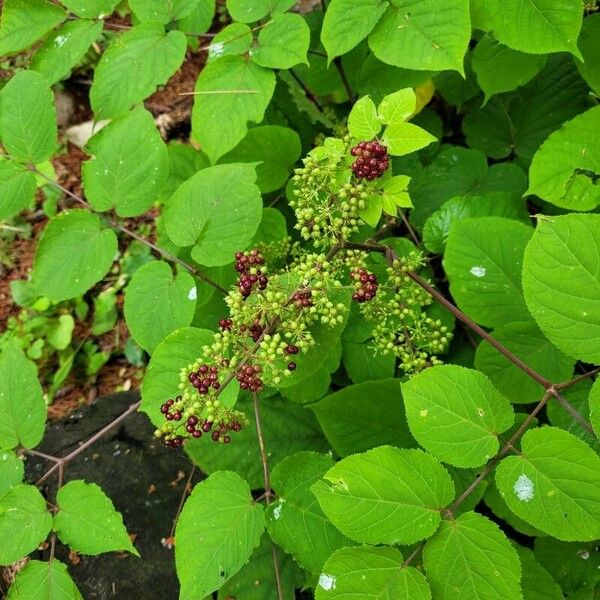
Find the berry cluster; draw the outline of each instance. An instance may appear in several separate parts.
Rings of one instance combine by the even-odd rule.
[[[197,390],[200,395],[204,396],[209,393],[210,388],[217,390],[220,388],[220,384],[218,380],[218,374],[219,372],[218,367],[205,364],[201,364],[196,371],[191,371],[188,376],[188,380],[193,387]]]
[[[351,168],[355,177],[371,181],[382,176],[389,166],[389,160],[386,146],[375,140],[369,142],[363,141],[351,148],[350,152],[352,156],[357,157]]]
[[[361,303],[372,300],[375,296],[379,287],[377,277],[375,274],[370,272],[363,268],[359,268],[351,273],[351,277],[355,283],[355,291],[352,297],[355,301]]]
[[[238,288],[243,297],[248,297],[252,292],[255,285],[261,290],[265,290],[268,284],[268,278],[265,273],[264,264],[264,258],[260,252],[255,248],[248,252],[238,252],[234,255],[236,260],[235,269],[240,275],[238,281]]]
[[[252,365],[248,364],[241,367],[237,372],[236,377],[240,384],[241,389],[257,393],[263,390],[263,382],[260,376],[262,369],[259,364]]]
[[[311,289],[306,291],[298,291],[292,296],[292,300],[295,306],[300,309],[307,308],[313,306],[312,293]]]

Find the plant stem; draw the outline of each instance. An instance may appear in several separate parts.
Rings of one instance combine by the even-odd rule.
[[[193,465],[189,475],[185,484],[183,490],[179,504],[173,521],[171,530],[169,536],[171,540],[174,536],[177,523],[185,502],[186,497],[190,491],[191,482],[196,469],[196,465]]]
[[[265,503],[270,506],[272,493],[271,489],[270,476],[267,454],[262,429],[258,394],[254,391],[252,394],[257,435],[263,471],[263,475],[265,494]],[[274,570],[277,592],[279,600],[284,600],[284,597],[279,568],[279,564],[276,547],[272,543],[272,553]]]
[[[313,103],[319,112],[323,113],[323,108],[319,102],[315,94],[311,90],[300,78],[293,69],[289,69],[289,73],[302,89],[305,95],[309,101]]]
[[[354,104],[355,100],[355,96],[354,95],[348,79],[344,70],[342,62],[341,57],[336,57],[333,62],[338,72],[343,85],[348,97],[351,104]]]
[[[586,373],[584,373],[569,380],[555,385],[555,390],[562,390],[570,387],[584,380],[592,377],[599,373],[600,373],[600,367],[597,367]]]

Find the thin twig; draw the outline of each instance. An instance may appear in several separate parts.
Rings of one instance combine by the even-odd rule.
[[[263,471],[263,475],[265,494],[265,501],[267,505],[271,505],[271,490],[270,475],[267,454],[262,429],[258,394],[255,392],[252,393],[257,435],[261,460]],[[274,570],[277,592],[279,600],[284,600],[284,597],[279,568],[279,563],[277,554],[277,550],[274,544],[272,546],[272,553]]]
[[[101,214],[100,216],[108,222],[113,227],[117,229],[126,235],[142,243],[167,260],[181,266],[197,277],[226,295],[229,292],[219,284],[211,279],[192,265],[171,254],[133,231],[120,224],[119,222],[107,215]],[[89,203],[37,169],[35,166],[31,165],[30,169],[37,174],[59,189],[68,196],[86,208],[92,210],[94,209]]]
[[[336,57],[333,62],[338,72],[343,85],[348,97],[351,104],[354,104],[355,100],[355,96],[354,95],[348,79],[345,72],[342,62],[341,57]]]
[[[187,92],[181,92],[177,95],[181,96],[198,95],[223,94],[256,94],[259,92],[256,90],[242,89],[227,89],[223,90],[207,90]]]
[[[594,431],[592,427],[588,422],[556,389],[554,386],[552,393],[554,397],[565,411],[582,427],[587,431],[593,435],[594,435]]]
[[[174,536],[177,523],[185,502],[186,497],[189,493],[192,479],[196,469],[196,465],[193,465],[184,487],[178,507],[174,518],[172,523],[172,527],[169,536],[172,539]]]
[[[584,380],[592,377],[600,373],[600,367],[597,367],[586,373],[584,373],[569,380],[555,385],[555,390],[562,390],[570,387]]]
[[[295,72],[293,69],[289,69],[289,73],[296,82],[303,90],[305,95],[309,101],[313,103],[319,112],[323,113],[323,108],[319,102],[316,95],[312,91],[302,80]]]

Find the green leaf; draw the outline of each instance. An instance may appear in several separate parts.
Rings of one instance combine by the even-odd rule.
[[[544,534],[524,521],[513,513],[508,507],[506,503],[500,494],[493,480],[488,486],[485,492],[484,501],[486,505],[490,508],[494,515],[505,522],[518,532],[528,536],[535,537]]]
[[[485,95],[485,103],[494,95],[503,92],[511,91],[531,80],[542,68],[546,60],[546,56],[523,53],[505,46],[488,34],[482,37],[475,48],[472,55],[472,66],[479,84]]]
[[[521,583],[524,600],[563,600],[564,598],[560,587],[554,580],[547,570],[542,567],[535,559],[533,552],[527,548],[518,547],[517,550],[522,568],[522,579]]]
[[[382,197],[384,208],[388,214],[395,216],[397,212],[395,208],[391,212],[386,209],[386,204],[393,205],[395,207],[412,208],[413,206],[411,199],[408,192],[408,186],[410,181],[410,177],[403,175],[397,175],[385,179],[382,183]]]
[[[273,554],[273,544],[268,535],[263,534],[259,547],[255,549],[248,563],[235,575],[220,588],[217,596],[219,600],[230,600],[234,598],[240,600],[277,600],[277,584],[274,577]],[[294,598],[298,567],[290,556],[277,550],[280,579],[284,598],[291,600]]]
[[[286,221],[284,216],[278,209],[267,207],[262,210],[262,219],[254,238],[253,244],[269,244],[273,242],[278,242],[284,240],[288,237]]]
[[[36,487],[32,485],[20,484],[11,488],[0,499],[0,539],[11,542],[0,545],[0,565],[9,565],[17,561],[35,550],[41,542],[45,540],[51,528],[52,518],[46,507],[46,501]]]
[[[423,230],[423,242],[429,251],[443,254],[452,224],[456,221],[466,218],[488,216],[497,216],[517,220],[529,224],[529,217],[523,200],[514,196],[507,192],[490,192],[481,196],[457,196],[445,202],[425,223]]]
[[[194,314],[196,302],[196,285],[192,275],[182,270],[174,276],[170,265],[163,261],[153,261],[142,266],[135,272],[126,290],[124,309],[125,319],[132,336],[137,343],[151,354],[160,342],[177,329],[185,327],[191,324]]]
[[[368,599],[379,600],[431,600],[431,593],[424,575],[415,568],[403,564],[403,557],[399,550],[392,548],[359,547],[361,548],[344,548],[337,551],[328,559],[319,578],[315,596],[316,600],[343,599],[364,600]]]
[[[39,599],[50,600],[82,600],[82,596],[68,573],[66,565],[55,559],[48,562],[33,560],[29,561],[17,575],[6,596],[6,600],[35,600]]]
[[[428,581],[436,600],[452,600],[459,598],[478,600],[522,600],[520,585],[521,567],[517,553],[500,529],[485,517],[473,512],[467,512],[453,521],[443,521],[439,530],[427,543],[423,552],[423,557]]]
[[[12,487],[22,482],[24,474],[24,464],[22,459],[16,456],[13,452],[7,451],[2,451],[0,454],[0,498]]]
[[[432,142],[437,141],[435,137],[425,130],[418,126],[411,123],[395,123],[385,128],[382,141],[387,146],[389,155],[402,156],[423,148],[427,146]]]
[[[330,60],[350,51],[372,31],[378,21],[385,11],[388,5],[387,0],[332,0],[329,4],[323,20],[323,25],[321,33],[321,40]]]
[[[526,248],[523,264],[523,289],[528,308],[545,336],[563,352],[578,359],[595,364],[600,363],[600,349],[595,341],[600,332],[600,282],[597,276],[597,265],[600,258],[600,216],[571,214],[563,216],[540,218],[534,234]]]
[[[208,50],[209,61],[215,59],[225,56],[232,55],[242,55],[249,51],[254,40],[251,28],[243,23],[233,22],[218,32],[212,40]]]
[[[49,343],[57,350],[63,350],[67,348],[71,342],[73,332],[75,324],[74,318],[69,314],[62,314],[50,324],[46,336]]]
[[[418,449],[400,449],[389,446],[381,446],[364,453],[347,456],[324,474],[323,479],[311,486],[323,511],[340,531],[355,541],[374,544],[410,544],[429,537],[435,532],[441,521],[440,510],[454,498],[454,486],[449,474],[434,457]]]
[[[12,77],[0,92],[0,137],[7,151],[12,157],[24,162],[39,163],[49,158],[56,148],[57,129],[53,95],[49,88],[46,79],[40,74],[34,71],[25,70],[18,73]]]
[[[453,146],[445,146],[430,165],[412,177],[409,188],[410,194],[415,207],[410,216],[411,222],[420,229],[427,218],[447,200],[459,195],[478,196],[492,192],[503,191],[520,200],[527,187],[527,179],[525,173],[516,165],[507,163],[494,165],[489,168],[484,154],[476,150]]]
[[[269,455],[269,465],[272,469],[285,457],[300,451],[307,450],[326,452],[329,447],[313,415],[307,410],[278,396],[260,399],[263,435]],[[240,398],[236,405],[236,409],[244,412],[250,423],[240,431],[236,432],[231,444],[225,447],[221,444],[215,444],[208,436],[186,443],[186,451],[203,472],[211,473],[221,469],[232,470],[244,477],[253,489],[260,489],[264,485],[252,401],[246,394]],[[292,422],[294,428],[289,429]]]
[[[119,0],[61,0],[61,3],[70,11],[82,18],[93,18],[110,15],[114,11],[115,7],[119,4]]]
[[[579,72],[586,81],[590,87],[596,94],[600,94],[600,47],[597,42],[600,31],[600,14],[590,14],[584,19],[580,35],[578,40],[578,44],[584,62],[576,61],[576,65]]]
[[[412,88],[402,89],[383,98],[378,108],[379,115],[384,124],[391,125],[401,123],[409,119],[416,109],[416,94]]]
[[[310,490],[311,486],[330,468],[334,465],[333,459],[326,455],[309,452],[299,452],[284,459],[272,470],[271,479],[272,486],[277,494],[277,499],[266,509],[267,529],[273,541],[294,557],[301,566],[311,572],[319,572],[325,561],[335,550],[352,543],[333,526],[321,510],[314,495]]]
[[[302,151],[300,138],[296,132],[289,128],[276,125],[266,125],[251,128],[245,137],[238,145],[219,160],[220,163],[259,163],[256,168],[257,185],[262,193],[267,193],[280,189],[284,185],[290,174],[292,167],[299,159]]]
[[[278,14],[286,11],[294,5],[294,0],[227,0],[226,4],[227,9],[233,20],[245,23],[249,23],[257,21],[261,19],[270,13]]]
[[[348,117],[348,128],[350,135],[359,140],[371,140],[378,134],[381,129],[381,121],[379,120],[376,107],[370,96],[364,96],[355,103]]]
[[[528,431],[522,438],[522,454],[505,458],[496,469],[496,483],[502,496],[511,510],[529,524],[546,533],[563,541],[586,541],[600,538],[600,458],[582,441],[570,433],[554,427],[545,427]]]
[[[412,0],[395,0],[377,24],[369,37],[369,45],[375,56],[385,63],[409,69],[439,71],[449,69],[464,73],[463,60],[471,34],[468,0],[459,0],[449,3],[444,0],[423,0],[417,3]]]
[[[385,379],[348,386],[327,396],[309,407],[315,414],[327,438],[338,455],[345,456],[359,452],[363,452],[379,445],[392,445],[400,447],[412,447],[417,446],[409,431],[402,406],[402,399],[399,382],[395,379]]]
[[[33,199],[36,187],[35,175],[23,166],[16,162],[4,159],[0,159],[0,221],[7,220],[16,215],[30,205]]]
[[[102,279],[109,269],[117,252],[117,238],[112,230],[104,227],[97,216],[85,210],[76,209],[62,212],[50,221],[39,240],[34,262],[33,279],[39,293],[57,302],[82,295],[96,283]]]
[[[39,383],[35,364],[27,359],[22,350],[13,342],[4,344],[0,357],[0,449],[11,449],[21,445],[27,448],[33,448],[40,442],[43,436],[46,416],[46,408],[42,396],[42,389]]]
[[[180,186],[170,200],[165,213],[165,224],[168,235],[175,244],[182,247],[193,246],[192,256],[196,262],[210,266],[224,265],[233,261],[235,252],[246,248],[253,238],[262,217],[262,205],[260,191],[255,183],[256,175],[254,165],[241,163],[215,166],[201,170]]]
[[[213,163],[237,145],[244,137],[248,129],[248,120],[257,123],[262,121],[267,106],[273,94],[276,79],[273,71],[259,66],[239,56],[224,56],[218,60],[212,61],[203,69],[196,83],[196,94],[192,115],[192,132],[194,137],[200,144]]]
[[[164,417],[160,412],[160,405],[177,394],[181,369],[194,362],[201,354],[203,347],[212,343],[213,335],[209,330],[186,327],[173,332],[164,339],[154,350],[143,380],[141,389],[142,403],[140,411],[145,412],[156,427],[164,424]]]
[[[32,58],[30,68],[44,75],[49,83],[54,83],[67,77],[72,69],[83,59],[90,46],[98,37],[102,31],[102,23],[94,21],[78,20],[66,22],[53,32],[36,51]]]
[[[408,423],[413,436],[423,447],[445,462],[460,467],[480,467],[498,452],[500,444],[497,436],[513,425],[514,415],[508,400],[498,392],[487,377],[478,371],[454,365],[440,365],[425,370],[403,383],[402,388]]]
[[[598,438],[600,439],[600,380],[596,380],[590,391],[589,398],[590,420],[592,426]]]
[[[515,127],[511,120],[510,109],[510,101],[504,97],[494,97],[486,106],[472,111],[465,116],[462,124],[462,128],[467,140],[468,145],[482,151],[492,158],[499,159],[507,157],[515,150]]]
[[[563,51],[572,52],[577,58],[581,56],[577,46],[577,40],[582,23],[583,10],[580,2],[569,0],[485,0],[486,25],[500,42],[516,50],[528,53],[540,54]]]
[[[263,67],[278,69],[288,69],[300,63],[308,64],[307,55],[310,39],[310,30],[303,17],[294,13],[285,13],[274,17],[272,22],[261,29],[258,38],[258,45],[250,50],[250,56],[255,63]]]
[[[115,120],[95,134],[86,145],[86,150],[93,158],[82,164],[82,178],[86,197],[96,211],[106,211],[115,208],[118,215],[124,217],[136,216],[143,213],[151,207],[167,177],[169,167],[167,149],[156,128],[151,114],[140,107]]]
[[[181,585],[181,597],[201,599],[218,589],[243,567],[260,541],[264,528],[264,516],[262,504],[254,503],[248,484],[237,474],[226,471],[218,471],[197,485],[186,502],[177,523],[175,553],[177,572]]]
[[[387,354],[375,353],[372,347],[367,343],[357,343],[346,341],[343,344],[343,362],[347,372],[352,382],[357,384],[365,381],[385,379],[394,375],[396,358],[392,353]]]
[[[530,179],[528,194],[534,194],[559,207],[577,211],[585,211],[595,209],[600,203],[600,187],[597,182],[600,175],[600,144],[595,133],[600,127],[600,107],[595,107],[567,122],[561,128],[550,135],[533,157],[529,173]]]
[[[517,322],[506,324],[494,330],[493,338],[504,346],[526,364],[548,380],[556,383],[568,380],[573,372],[574,360],[567,356],[552,344],[547,339],[533,322]],[[527,403],[539,401],[544,391],[542,387],[486,342],[482,341],[476,350],[475,363],[476,368],[487,375],[495,386],[514,403]]]
[[[143,23],[117,37],[103,54],[95,70],[94,81],[90,91],[90,100],[96,119],[103,119],[116,117],[128,111],[131,107],[153,93],[158,85],[164,84],[183,62],[187,43],[185,35],[181,31],[171,30],[166,35],[162,26],[154,23]],[[135,68],[135,76],[130,72],[133,64]]]
[[[61,8],[46,0],[4,0],[2,15],[0,22],[0,56],[5,56],[27,48],[60,23],[68,16]]]
[[[450,290],[459,308],[480,324],[493,327],[516,321],[528,321],[530,317],[522,295],[521,282],[521,266],[525,248],[532,234],[532,228],[512,220],[495,217],[480,217],[456,221],[452,224],[448,238],[443,264],[450,283]]]
[[[141,23],[147,21],[165,24],[178,20],[187,16],[195,10],[198,5],[200,0],[129,0],[129,6]]]
[[[98,485],[86,483],[82,480],[74,480],[69,482],[58,491],[57,496],[58,511],[55,516],[53,527],[61,541],[75,551],[80,553],[92,555],[119,550],[128,551],[135,555],[139,556],[128,535],[120,513],[116,511],[111,500]]]

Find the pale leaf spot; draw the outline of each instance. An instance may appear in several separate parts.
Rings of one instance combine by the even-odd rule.
[[[534,485],[533,481],[523,474],[519,476],[513,487],[515,493],[518,499],[522,501],[527,502],[534,497]]]
[[[334,590],[336,587],[336,577],[328,575],[323,573],[319,577],[318,583],[320,587],[326,591]]]

